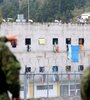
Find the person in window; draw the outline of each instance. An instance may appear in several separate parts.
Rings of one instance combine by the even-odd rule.
[[[9,41],[12,42],[12,41],[17,39],[16,38],[14,35],[6,35],[8,36],[0,37],[0,100],[10,100],[8,93],[8,90],[12,95],[12,100],[21,100],[19,95],[21,94],[19,94],[20,90],[20,85],[19,74],[21,66],[19,62],[16,58],[15,56],[5,44],[5,42]]]
[[[90,100],[90,66],[88,67],[86,67],[88,68],[84,70],[81,81],[81,84],[80,87],[81,85],[80,90],[81,96],[81,100]]]

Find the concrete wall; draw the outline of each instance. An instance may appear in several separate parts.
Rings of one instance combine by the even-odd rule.
[[[90,63],[89,64],[90,56],[90,47],[89,43],[90,39],[90,26],[88,25],[67,24],[51,23],[43,23],[45,24],[35,23],[32,24],[28,23],[3,23],[0,27],[0,35],[3,36],[7,34],[16,34],[18,38],[17,47],[13,49],[10,43],[7,43],[7,44],[11,50],[16,56],[17,58],[20,62],[22,67],[21,72],[22,73],[26,72],[25,71],[25,67],[26,65],[30,67],[32,72],[38,72],[39,74],[39,67],[41,66],[45,66],[45,72],[52,72],[52,66],[58,66],[59,72],[64,71],[66,71],[66,65],[71,65],[71,71],[78,71],[78,65],[84,65],[84,67],[87,67]],[[71,38],[71,44],[74,45],[78,45],[78,39],[80,38],[84,38],[84,43],[83,50],[84,51],[80,52],[80,58],[79,62],[75,63],[68,61],[67,57],[66,38]],[[47,94],[47,91],[45,90],[41,91],[41,90],[38,91],[36,87],[41,84],[42,85],[45,85],[45,81],[44,83],[41,83],[40,78],[41,77],[37,77],[35,78],[35,84],[34,82],[35,87],[33,89],[33,83],[28,83],[30,84],[29,89],[31,99],[33,96],[33,91],[34,93],[35,98],[45,97],[46,97]],[[45,98],[45,100],[60,100],[58,99],[64,100],[69,99],[76,100],[80,100],[80,98],[76,99],[72,97],[66,97],[66,99],[62,97],[57,97],[58,96],[60,96],[60,83],[56,82],[57,83],[52,82],[53,88],[53,89],[49,91],[49,96],[52,97],[56,97],[58,98],[49,98],[47,99]],[[53,47],[54,47],[52,43],[53,38],[58,38],[59,53],[53,51]],[[25,44],[25,38],[31,38],[31,43],[30,48],[31,46],[31,51],[27,52],[27,47]],[[40,45],[39,42],[40,37],[45,39],[45,43],[44,45]],[[24,77],[22,77],[23,82],[24,81]],[[39,100],[44,100],[44,98],[42,98]],[[64,76],[63,79],[65,78]],[[50,78],[49,81],[50,83]],[[38,82],[36,82],[37,81],[38,79]]]
[[[46,72],[48,71],[52,72],[52,66],[56,65],[59,67],[59,71],[65,71],[65,66],[67,65],[71,65],[71,71],[78,71],[78,65],[82,64],[85,68],[89,63],[90,47],[89,43],[90,39],[90,25],[83,25],[71,24],[67,24],[49,23],[43,23],[45,24],[35,23],[32,24],[28,23],[3,23],[0,28],[0,32],[2,36],[10,33],[15,34],[18,36],[18,43],[16,48],[12,48],[10,43],[6,43],[15,54],[20,62],[21,62],[22,68],[21,72],[24,72],[25,66],[26,65],[32,67],[32,71],[40,72],[39,71],[39,66],[45,66],[45,70]],[[71,38],[71,44],[76,45],[78,44],[78,39],[80,38],[84,38],[84,52],[82,53],[82,57],[81,57],[79,62],[77,63],[73,63],[67,60],[66,43],[66,38]],[[53,51],[52,38],[58,38],[58,44],[60,52],[58,53],[54,53]],[[30,48],[31,46],[31,52],[27,52],[27,49],[25,43],[25,38],[31,38],[31,43]],[[46,42],[45,45],[41,45],[38,43],[39,39],[40,38],[44,38]]]

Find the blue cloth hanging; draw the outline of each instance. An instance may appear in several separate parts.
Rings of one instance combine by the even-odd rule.
[[[79,62],[79,57],[80,49],[79,45],[71,45],[71,61],[74,62]]]

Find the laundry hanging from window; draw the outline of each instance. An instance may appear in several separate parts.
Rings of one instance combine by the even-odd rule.
[[[73,62],[79,62],[79,61],[80,56],[79,58],[80,54],[79,56],[80,52],[80,46],[78,45],[68,45],[68,59]]]

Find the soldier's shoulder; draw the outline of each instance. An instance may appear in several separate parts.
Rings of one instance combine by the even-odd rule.
[[[83,77],[89,77],[90,75],[90,67],[88,67],[84,70],[83,75]]]
[[[0,50],[6,49],[8,47],[4,44],[6,43],[0,42]]]

